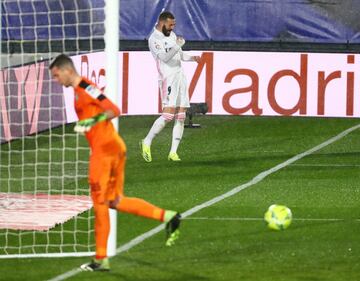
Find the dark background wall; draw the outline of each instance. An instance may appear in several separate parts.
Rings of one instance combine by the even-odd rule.
[[[360,23],[358,16],[360,9],[360,1],[352,0],[237,0],[120,0],[120,36],[122,50],[142,50],[147,49],[146,41],[162,9],[173,11],[177,19],[176,32],[184,36],[188,41],[187,48],[196,49],[231,50],[293,50],[344,51],[357,52],[360,44]],[[70,50],[85,51],[103,48],[104,24],[104,0],[2,0],[1,5],[1,33],[4,52],[36,51],[41,52]]]

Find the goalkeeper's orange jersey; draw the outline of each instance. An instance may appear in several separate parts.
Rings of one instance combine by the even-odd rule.
[[[92,82],[85,78],[83,78],[79,85],[74,88],[75,108],[79,120],[81,120],[93,117],[109,109],[113,111],[116,116],[120,115],[120,109],[105,97],[101,90]],[[118,134],[110,120],[106,120],[96,124],[85,134],[90,146],[92,154],[105,154],[109,155],[125,151],[126,150],[124,142]]]

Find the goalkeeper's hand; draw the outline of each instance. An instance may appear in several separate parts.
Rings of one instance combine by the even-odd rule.
[[[74,130],[75,132],[83,134],[84,133],[90,131],[90,130],[93,126],[99,122],[107,120],[107,116],[104,112],[100,114],[93,117],[81,120],[77,122],[74,128]]]

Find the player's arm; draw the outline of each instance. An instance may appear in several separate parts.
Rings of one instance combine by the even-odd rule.
[[[111,119],[120,116],[120,109],[109,99],[102,93],[96,99],[100,101],[100,105],[101,107],[104,111],[103,113],[106,115],[107,119]]]
[[[88,84],[86,85],[79,85],[82,86],[86,89],[90,89],[86,92],[95,99],[99,101],[99,105],[104,111],[99,114],[89,118],[78,121],[74,129],[76,132],[83,133],[88,131],[96,124],[100,122],[114,118],[120,115],[120,109],[113,103],[96,87],[92,85]],[[88,83],[84,81],[80,83]]]
[[[157,58],[166,63],[167,62],[172,58],[173,58],[176,53],[178,53],[181,48],[185,43],[185,41],[182,37],[178,37],[176,41],[176,45],[174,46],[167,52],[166,51],[163,47],[160,40],[153,39],[149,40],[149,47],[151,51],[154,55]]]
[[[120,115],[120,111],[118,107],[114,104],[103,94],[102,94],[97,97],[97,98],[100,102],[99,104],[104,111],[97,115],[90,118],[85,119],[78,121],[74,129],[75,132],[82,133],[90,131],[91,128],[98,123],[104,121],[109,120],[116,117]]]
[[[179,52],[180,54],[182,62],[183,61],[195,61],[199,63],[200,59],[200,56],[191,56],[183,52],[181,48]]]

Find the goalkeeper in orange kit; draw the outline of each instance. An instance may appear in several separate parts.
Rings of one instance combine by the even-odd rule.
[[[130,213],[164,222],[166,222],[166,230],[167,236],[166,245],[171,246],[179,236],[180,214],[174,211],[162,209],[138,198],[130,198],[125,196],[123,192],[126,155],[126,148],[125,143],[114,128],[110,120],[120,115],[120,111],[102,92],[95,84],[78,74],[70,57],[62,54],[55,58],[49,68],[53,77],[57,82],[66,87],[70,86],[74,88],[75,108],[79,120],[74,128],[75,132],[84,133],[89,143],[91,150],[89,165],[89,182],[95,215],[95,230],[96,256],[91,262],[81,266],[82,270],[97,271],[105,271],[110,269],[107,253],[107,243],[110,227],[109,213],[107,209],[112,208],[122,212]]]

